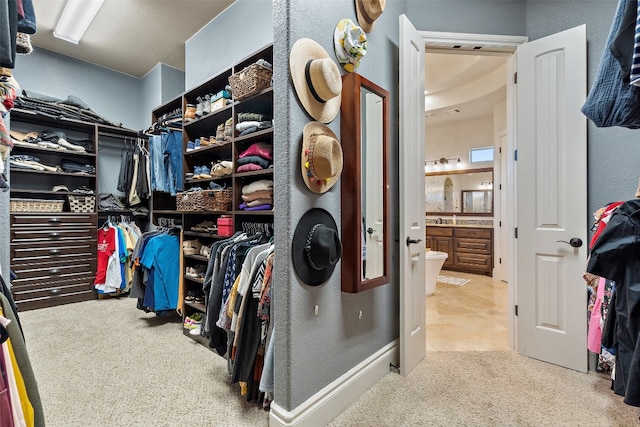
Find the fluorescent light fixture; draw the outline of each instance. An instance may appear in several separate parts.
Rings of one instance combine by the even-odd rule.
[[[78,43],[93,20],[104,2],[104,0],[67,0],[65,7],[53,33],[55,37],[77,45]]]

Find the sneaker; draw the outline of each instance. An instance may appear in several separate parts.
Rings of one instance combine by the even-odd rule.
[[[190,336],[191,335],[200,335],[201,333],[202,327],[201,329],[201,324],[199,324],[189,331]]]
[[[206,245],[202,245],[201,249],[200,250],[200,255],[210,258],[210,247]]]
[[[203,101],[201,97],[197,97],[197,104],[195,114],[196,117],[201,117],[203,114]]]
[[[199,176],[201,178],[212,178],[211,174],[210,176],[210,171],[209,167],[205,166],[202,166],[201,168],[201,172]]]
[[[183,251],[184,255],[193,255],[198,254],[200,250],[202,245],[200,241],[198,240],[187,240],[183,242]]]
[[[195,148],[195,142],[191,141],[188,141],[186,151],[189,152],[194,150]]]
[[[202,174],[202,167],[200,166],[195,166],[192,178],[195,179],[201,178],[200,177],[201,172]]]

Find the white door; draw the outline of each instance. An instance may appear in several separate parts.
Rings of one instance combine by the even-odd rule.
[[[384,205],[382,197],[385,193],[383,186],[383,174],[379,172],[383,171],[383,163],[382,154],[384,149],[382,141],[383,131],[383,122],[378,118],[383,117],[383,107],[382,100],[378,95],[369,92],[365,96],[366,109],[365,120],[367,133],[366,138],[367,143],[363,153],[363,170],[368,171],[365,187],[373,189],[366,192],[364,186],[362,194],[364,199],[362,205],[366,207],[365,223],[363,225],[365,229],[363,233],[366,245],[366,259],[372,262],[367,262],[363,270],[364,279],[378,277],[384,275],[384,237],[383,233],[384,227]]]
[[[399,200],[400,222],[399,226],[400,280],[400,373],[405,376],[426,356],[425,313],[425,242],[425,219],[423,198],[424,190],[424,77],[425,69],[424,61],[425,47],[423,39],[405,15],[400,15],[399,20],[399,77],[399,112],[400,116],[399,137]]]
[[[517,260],[517,349],[521,354],[586,373],[587,367],[586,334],[586,283],[582,280],[587,254],[586,120],[580,110],[586,95],[586,29],[583,25],[520,46],[516,52],[517,66],[517,160],[515,164],[517,180],[516,248]],[[581,238],[582,246],[573,248],[568,242],[573,238]]]
[[[506,183],[507,172],[507,131],[505,130],[498,133],[497,138],[497,151],[498,157],[495,168],[493,189],[494,197],[494,211],[496,215],[494,222],[494,235],[496,251],[496,255],[494,258],[494,278],[506,282],[508,281],[508,267],[510,261],[508,251],[508,243],[511,227],[509,223],[508,212],[507,181]]]

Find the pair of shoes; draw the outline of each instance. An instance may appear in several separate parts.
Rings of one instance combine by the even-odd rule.
[[[204,221],[191,227],[191,230],[194,231],[207,232],[209,227],[210,227],[216,224],[212,221]]]
[[[188,104],[186,107],[184,117],[184,121],[186,122],[195,120],[196,116],[196,112],[197,108],[192,104]]]
[[[192,255],[199,254],[200,250],[202,246],[201,242],[198,241],[200,240],[185,240],[183,243],[183,254],[186,255]]]
[[[210,174],[210,168],[206,166],[195,166],[194,168],[194,172],[193,179],[202,179],[213,178]]]
[[[223,184],[219,184],[213,181],[212,180],[209,184],[210,189],[215,190],[222,190],[226,188],[226,186],[223,182]]]
[[[202,312],[197,312],[189,316],[186,317],[184,323],[183,321],[184,328],[192,330],[193,329],[194,329],[202,324],[203,317],[204,317]]]
[[[200,250],[200,255],[210,258],[210,247],[206,245],[202,245],[201,249]]]
[[[209,114],[211,110],[211,106],[210,95],[208,94],[204,96],[205,97],[200,96],[196,98],[197,102],[196,113],[195,113],[197,117],[200,117],[204,115]]]
[[[197,295],[195,291],[188,291],[187,296],[185,296],[184,300],[187,302],[194,302],[196,298],[196,294]]]
[[[193,267],[187,266],[185,269],[185,276],[191,277],[195,277],[194,278],[198,276],[198,274],[197,270]],[[192,302],[195,297],[195,295],[194,294],[192,299],[191,297],[191,300]]]
[[[188,141],[186,151],[189,152],[200,148],[201,146],[199,139],[194,140],[196,141]]]
[[[212,167],[211,171],[213,176],[220,177],[232,174],[233,170],[233,163],[230,161],[219,161],[215,163],[212,163]]]

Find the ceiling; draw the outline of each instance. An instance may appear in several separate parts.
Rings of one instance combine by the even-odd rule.
[[[496,56],[442,53],[428,52],[425,58],[425,89],[428,93],[425,97],[426,108],[425,115],[428,124],[440,124],[453,121],[466,120],[492,114],[494,105],[506,98],[506,56]]]
[[[137,77],[142,77],[160,62],[184,71],[185,54],[184,44],[193,35],[232,4],[234,0],[106,0],[78,45],[54,38],[53,31],[67,0],[33,0],[38,30],[30,39],[33,45]]]

